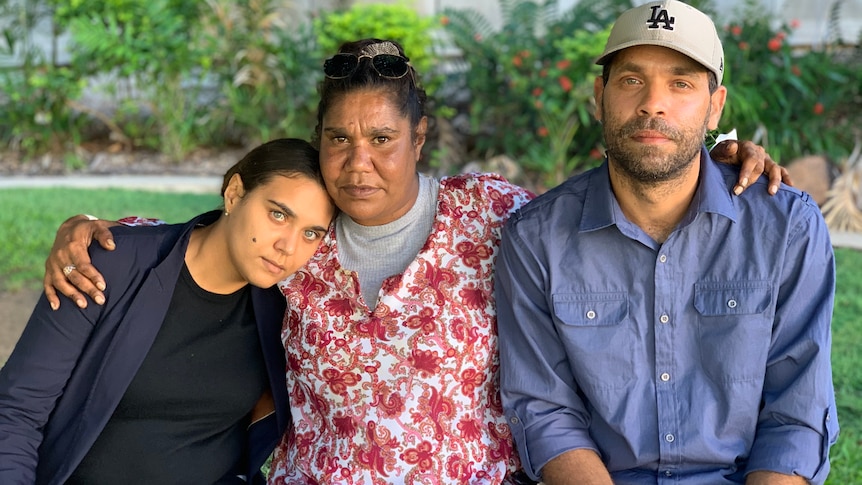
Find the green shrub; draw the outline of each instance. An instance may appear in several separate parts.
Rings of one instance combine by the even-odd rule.
[[[318,70],[322,70],[322,60],[335,54],[342,43],[367,38],[374,38],[394,40],[401,44],[411,63],[422,78],[422,83],[429,95],[433,95],[439,83],[432,69],[436,64],[434,42],[431,30],[437,25],[434,18],[420,16],[413,7],[405,3],[387,4],[357,4],[346,10],[340,11],[323,12],[320,17],[314,19],[313,24],[319,49],[317,58],[319,59]]]
[[[199,29],[199,2],[187,0],[77,0],[67,3],[60,3],[56,16],[67,25],[72,36],[71,50],[74,64],[81,72],[92,74],[107,74],[132,79],[134,90],[141,94],[141,110],[155,120],[160,140],[156,148],[179,160],[200,143],[204,110],[198,102],[202,79],[206,78],[204,54],[197,49],[199,44],[194,41]]]
[[[601,131],[598,124],[593,121],[592,86],[594,76],[602,72],[593,63],[602,50],[611,24],[616,15],[631,4],[624,0],[582,2],[560,15],[556,1],[499,0],[504,23],[500,29],[494,29],[489,21],[473,9],[446,9],[443,21],[446,33],[461,52],[466,66],[454,80],[471,94],[468,109],[473,150],[481,155],[506,154],[520,162],[524,166],[541,172],[546,182],[553,185],[568,177],[572,172],[587,168],[600,160]]]
[[[796,52],[787,42],[797,24],[774,26],[772,20],[758,8],[754,0],[749,0],[736,19],[723,29],[726,69],[724,82],[728,90],[728,99],[720,124],[724,132],[737,128],[739,138],[752,140],[764,146],[775,161],[787,161],[799,155],[824,154],[836,160],[846,157],[852,149],[859,119],[860,72],[858,63],[853,63],[826,49]]]
[[[0,69],[0,110],[4,114],[0,119],[0,143],[19,150],[28,156],[50,151],[58,155],[69,149],[71,144],[79,141],[82,117],[78,115],[72,107],[74,102],[81,94],[84,84],[79,74],[72,68],[58,65],[47,55],[39,49],[33,39],[34,30],[37,25],[51,22],[52,12],[48,3],[36,1],[24,2],[0,0],[0,25],[3,25],[0,38],[0,57],[10,57],[17,53],[21,61],[20,66]],[[51,33],[55,38],[59,33],[56,25]]]
[[[232,0],[211,0],[202,15],[202,50],[207,53],[206,63],[218,87],[219,98],[214,107],[211,122],[218,125],[222,140],[211,140],[217,144],[227,138],[244,145],[253,145],[278,137],[296,137],[308,139],[312,130],[317,103],[316,84],[322,75],[319,68],[321,64],[309,23],[303,18],[297,18],[279,8],[283,3],[276,0],[263,0],[255,2],[236,2]]]

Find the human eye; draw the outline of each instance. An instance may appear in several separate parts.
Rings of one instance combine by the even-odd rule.
[[[688,82],[683,80],[679,80],[674,82],[674,87],[678,89],[690,89],[692,85]]]
[[[387,143],[390,139],[390,137],[382,135],[374,136],[374,140],[375,144],[383,144]]]
[[[343,144],[347,142],[347,136],[337,135],[332,137],[332,141],[337,144]]]
[[[623,85],[635,85],[640,84],[640,82],[637,78],[631,77],[627,77],[622,80]]]
[[[319,240],[322,236],[318,231],[308,229],[304,231],[304,237],[310,241],[314,242],[315,241]]]
[[[281,222],[285,221],[287,217],[285,213],[279,210],[273,210],[272,209],[271,214],[274,220]]]

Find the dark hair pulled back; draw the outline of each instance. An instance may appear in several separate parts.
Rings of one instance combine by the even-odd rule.
[[[313,135],[312,144],[319,149],[324,117],[333,104],[352,92],[369,89],[379,90],[389,96],[401,115],[409,119],[411,127],[415,129],[426,114],[426,93],[419,82],[418,76],[411,64],[408,74],[400,78],[394,79],[380,76],[371,65],[370,59],[362,58],[354,74],[337,80],[325,77],[318,87],[320,98],[317,114],[317,125]],[[399,55],[409,61],[401,45],[396,41],[368,38],[342,44],[337,53],[361,55],[370,46],[388,41],[397,47]]]
[[[235,174],[239,174],[246,192],[254,191],[257,187],[267,184],[274,176],[297,177],[305,177],[315,181],[323,188],[324,184],[320,170],[318,151],[308,142],[300,139],[288,138],[283,138],[270,141],[256,147],[249,152],[225,173],[221,190],[223,196],[231,178]]]

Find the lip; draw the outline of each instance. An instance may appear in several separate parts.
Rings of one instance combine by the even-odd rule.
[[[639,131],[632,135],[632,139],[638,142],[643,143],[651,144],[668,142],[670,140],[667,136],[660,132],[652,130],[642,130],[644,131]]]
[[[263,257],[262,256],[262,260],[265,268],[271,273],[275,275],[279,275],[285,271],[284,267],[267,258]]]
[[[351,184],[342,186],[341,190],[349,196],[355,198],[365,198],[377,193],[380,189],[376,187],[368,185],[353,185]]]

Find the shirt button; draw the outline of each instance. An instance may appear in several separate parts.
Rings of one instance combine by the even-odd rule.
[[[672,475],[673,475],[671,471],[665,471],[664,474],[666,477],[672,477]]]
[[[660,321],[661,323],[665,324],[669,322],[669,317],[667,314],[663,314],[662,316],[661,314]]]
[[[669,373],[662,373],[660,377],[663,382],[666,382],[670,380],[670,376]]]
[[[592,310],[590,310],[586,313],[586,317],[591,320],[596,318],[596,312]]]
[[[737,302],[735,299],[731,299],[727,301],[727,306],[732,309],[737,307]]]
[[[669,443],[670,443],[674,442],[675,438],[674,435],[670,434],[668,434],[665,436],[665,440]]]
[[[520,420],[516,417],[511,417],[510,420],[511,423],[515,425],[517,425],[519,421]]]
[[[665,254],[661,254],[663,255],[660,255],[659,260],[661,263],[665,263],[667,260],[667,256]]]

